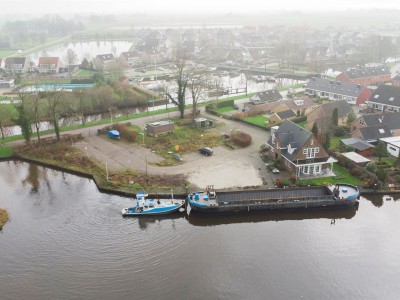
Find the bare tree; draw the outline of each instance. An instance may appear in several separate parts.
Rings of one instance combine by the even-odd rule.
[[[76,54],[72,49],[68,49],[66,53],[65,58],[66,61],[68,66],[68,70],[70,75],[71,78],[72,76],[72,67],[76,64],[78,59]]]
[[[177,99],[174,99],[169,92],[166,93],[167,97],[176,105],[177,105],[180,112],[181,119],[185,118],[184,117],[185,104],[186,90],[190,76],[189,72],[187,68],[187,62],[184,54],[181,47],[176,50],[175,58],[177,69],[177,75],[176,82],[178,87],[177,92]]]
[[[53,92],[47,92],[46,95],[47,111],[47,115],[52,123],[52,124],[54,128],[57,140],[58,142],[60,139],[60,135],[59,120],[62,109],[63,104],[66,103],[65,98],[65,92],[61,91],[55,91]]]
[[[22,106],[23,106],[25,111],[28,115],[30,120],[32,121],[35,128],[36,133],[38,140],[39,145],[41,141],[40,136],[40,122],[42,121],[43,117],[43,104],[40,100],[40,99],[39,95],[35,92],[34,93],[28,94],[23,93],[19,93],[19,96],[22,102]]]
[[[199,102],[199,101],[207,99],[206,98],[206,91],[208,84],[205,74],[194,75],[196,71],[192,70],[191,74],[193,74],[188,82],[188,89],[190,90],[193,104],[192,116],[192,120],[194,121],[197,111],[197,106]]]
[[[4,139],[5,137],[4,127],[10,124],[12,120],[12,116],[11,112],[7,106],[5,105],[0,105],[0,126],[1,138]]]

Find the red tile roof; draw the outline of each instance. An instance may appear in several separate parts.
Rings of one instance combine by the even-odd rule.
[[[39,59],[38,66],[43,65],[52,65],[54,64],[55,66],[59,65],[60,61],[60,58],[58,57],[40,57]]]

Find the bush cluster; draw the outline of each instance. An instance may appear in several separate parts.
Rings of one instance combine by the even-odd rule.
[[[231,142],[237,145],[242,147],[246,147],[250,145],[252,140],[252,139],[251,135],[239,130],[233,130],[231,134]]]

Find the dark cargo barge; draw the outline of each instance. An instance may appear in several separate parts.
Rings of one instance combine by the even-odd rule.
[[[252,190],[234,191],[215,191],[212,186],[208,186],[205,191],[194,192],[189,194],[187,200],[193,212],[217,214],[230,213],[247,213],[263,211],[284,210],[319,209],[320,208],[337,208],[354,206],[359,196],[359,189],[355,186],[347,184],[337,184],[333,186],[305,187],[281,189]]]

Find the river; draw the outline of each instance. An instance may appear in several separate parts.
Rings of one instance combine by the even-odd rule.
[[[400,225],[400,202],[386,197],[361,198],[358,208],[339,211],[280,213],[247,216],[203,217],[181,213],[161,218],[123,218],[119,210],[133,202],[127,198],[99,193],[93,181],[65,173],[23,162],[0,162],[0,207],[8,209],[10,220],[0,234],[0,283],[1,299],[382,299],[399,299],[400,257],[400,240],[398,236]]]

